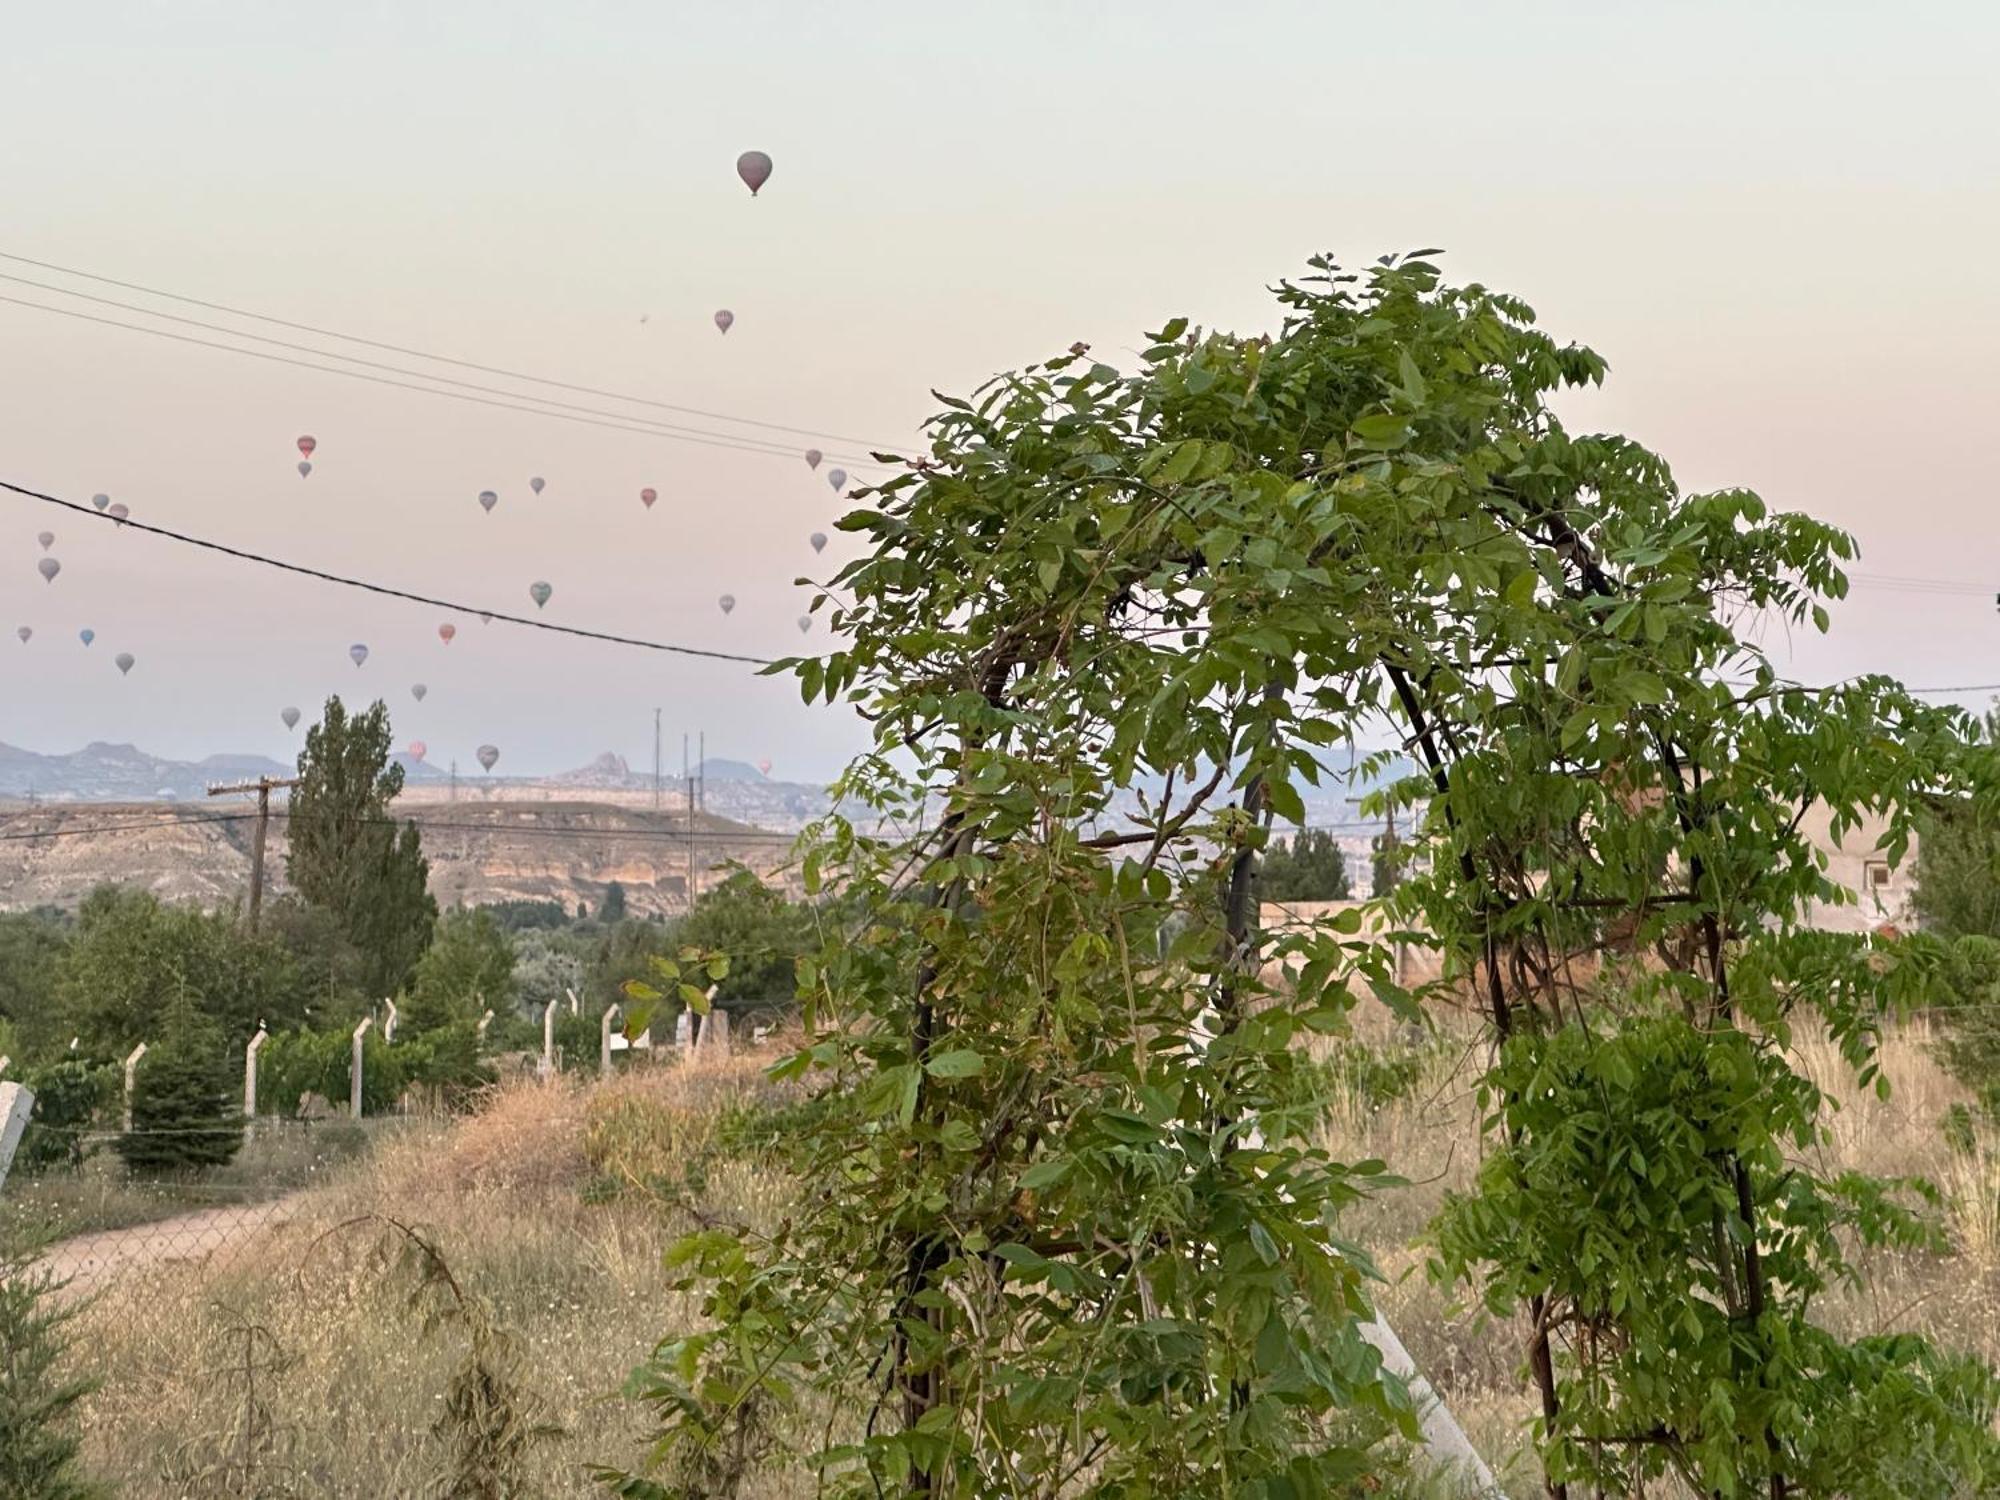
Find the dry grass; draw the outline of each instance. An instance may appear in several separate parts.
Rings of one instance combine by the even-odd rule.
[[[429,1432],[458,1349],[451,1334],[421,1338],[405,1306],[407,1286],[383,1270],[375,1228],[347,1222],[374,1213],[426,1227],[459,1277],[521,1341],[524,1375],[564,1434],[542,1452],[532,1494],[551,1497],[596,1495],[587,1464],[635,1465],[642,1457],[644,1415],[614,1394],[624,1374],[664,1331],[690,1326],[699,1309],[664,1288],[658,1259],[677,1222],[658,1205],[687,1162],[711,1162],[700,1189],[705,1207],[756,1223],[781,1214],[788,1186],[772,1172],[715,1154],[717,1123],[732,1107],[772,1096],[753,1059],[717,1067],[649,1070],[604,1085],[524,1084],[501,1090],[481,1113],[446,1129],[386,1142],[359,1172],[309,1193],[296,1217],[222,1263],[172,1266],[123,1278],[85,1313],[83,1354],[106,1383],[87,1409],[89,1460],[128,1497],[208,1494],[172,1476],[197,1470],[237,1439],[243,1384],[224,1370],[243,1348],[242,1323],[266,1327],[288,1363],[259,1379],[276,1435],[259,1496],[378,1497],[422,1495],[443,1466],[443,1447]],[[1344,1230],[1374,1251],[1387,1279],[1379,1300],[1390,1322],[1516,1496],[1539,1488],[1521,1437],[1532,1411],[1521,1381],[1522,1333],[1458,1308],[1423,1275],[1422,1230],[1446,1189],[1468,1182],[1478,1163],[1471,1083],[1480,1061],[1469,1048],[1438,1053],[1408,1095],[1380,1107],[1349,1096],[1331,1112],[1326,1143],[1343,1158],[1384,1157],[1413,1182],[1353,1210]],[[1866,1289],[1829,1295],[1824,1316],[1847,1331],[1902,1325],[2000,1360],[2000,1141],[1967,1155],[1949,1148],[1937,1120],[1961,1093],[1931,1060],[1924,1032],[1890,1037],[1882,1059],[1896,1090],[1886,1102],[1856,1088],[1831,1048],[1815,1038],[1800,1043],[1802,1064],[1843,1101],[1827,1162],[1932,1178],[1946,1191],[1953,1255],[1872,1256]],[[800,1476],[771,1476],[765,1500],[807,1491]]]
[[[644,1415],[615,1395],[620,1381],[665,1329],[691,1323],[698,1309],[663,1288],[659,1255],[676,1228],[643,1200],[585,1201],[596,1171],[587,1147],[594,1120],[652,1099],[663,1116],[688,1115],[757,1085],[756,1061],[658,1070],[593,1090],[556,1082],[501,1089],[483,1112],[445,1131],[388,1142],[360,1172],[314,1193],[287,1224],[204,1265],[180,1264],[127,1275],[91,1302],[80,1325],[81,1352],[105,1385],[86,1407],[87,1459],[126,1498],[236,1492],[192,1488],[180,1475],[212,1466],[238,1442],[244,1383],[229,1367],[241,1360],[243,1324],[265,1328],[285,1365],[258,1378],[275,1436],[257,1496],[394,1497],[424,1495],[444,1468],[445,1448],[430,1431],[461,1345],[451,1331],[423,1338],[406,1304],[411,1285],[385,1262],[379,1214],[421,1227],[436,1242],[460,1282],[490,1303],[500,1324],[518,1338],[525,1380],[563,1433],[538,1456],[534,1496],[602,1495],[585,1470],[588,1463],[635,1464],[641,1459]],[[773,1198],[772,1187],[719,1175],[713,1191]]]

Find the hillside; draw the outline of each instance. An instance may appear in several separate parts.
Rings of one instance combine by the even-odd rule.
[[[630,909],[641,916],[684,910],[690,853],[688,822],[679,809],[660,812],[575,798],[559,801],[472,798],[462,793],[459,801],[403,801],[397,809],[421,827],[434,893],[443,905],[538,899],[596,908],[612,880],[624,885]],[[246,892],[253,821],[247,801],[207,801],[200,805],[119,803],[15,804],[0,808],[0,907],[73,906],[96,885],[111,881],[146,889],[169,899],[228,905]],[[784,862],[790,841],[783,835],[705,813],[695,820],[694,854],[703,887],[723,878],[718,868],[738,861],[768,874]],[[285,817],[274,808],[267,867],[273,893],[284,890]]]

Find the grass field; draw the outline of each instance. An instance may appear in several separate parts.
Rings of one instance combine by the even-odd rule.
[[[89,1462],[125,1495],[398,1496],[424,1494],[447,1460],[432,1427],[465,1341],[452,1327],[425,1336],[410,1309],[411,1280],[385,1253],[385,1217],[425,1228],[461,1282],[516,1339],[517,1375],[537,1417],[561,1429],[537,1450],[535,1495],[593,1495],[588,1464],[634,1465],[642,1456],[643,1418],[615,1393],[624,1374],[665,1330],[689,1326],[696,1309],[663,1288],[658,1255],[678,1226],[652,1202],[648,1186],[712,1143],[719,1114],[768,1091],[754,1059],[716,1067],[660,1070],[598,1086],[525,1084],[502,1090],[485,1111],[442,1132],[392,1139],[299,1199],[296,1215],[204,1264],[172,1264],[122,1275],[84,1310],[78,1358],[105,1381],[86,1409]],[[1518,1499],[1539,1489],[1520,1436],[1530,1408],[1519,1379],[1522,1333],[1458,1309],[1422,1276],[1421,1230],[1444,1192],[1476,1170],[1471,1056],[1432,1046],[1384,1094],[1379,1080],[1345,1088],[1329,1110],[1327,1144],[1342,1157],[1382,1156],[1414,1183],[1353,1211],[1345,1230],[1375,1251],[1388,1278],[1379,1298],[1386,1315]],[[1829,1295],[1823,1315],[1845,1331],[1907,1326],[2000,1360],[2000,1146],[1990,1139],[1973,1155],[1950,1150],[1937,1122],[1960,1092],[1929,1058],[1924,1031],[1890,1037],[1883,1057],[1896,1092],[1885,1102],[1850,1087],[1831,1048],[1808,1041],[1801,1052],[1816,1078],[1852,1103],[1836,1117],[1833,1156],[1847,1165],[1930,1176],[1946,1191],[1953,1254],[1872,1257],[1866,1290]],[[754,1221],[775,1219],[788,1196],[781,1177],[724,1157],[702,1187],[708,1203]],[[772,1498],[812,1492],[801,1476],[772,1475],[755,1494]]]

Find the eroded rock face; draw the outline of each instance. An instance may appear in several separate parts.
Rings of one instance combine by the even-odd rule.
[[[582,801],[476,801],[412,803],[398,809],[418,823],[431,869],[431,888],[441,905],[480,905],[509,900],[556,901],[571,911],[581,902],[595,912],[613,881],[624,887],[628,910],[639,916],[685,911],[691,850],[685,815]],[[248,884],[251,821],[215,821],[218,805],[76,804],[7,807],[0,815],[11,834],[48,834],[0,841],[0,907],[73,906],[100,883],[141,887],[169,900],[224,906],[240,899]],[[790,837],[707,815],[696,818],[692,851],[701,889],[720,881],[734,862],[768,874],[784,864]],[[267,856],[267,895],[284,890],[284,818],[274,816]]]

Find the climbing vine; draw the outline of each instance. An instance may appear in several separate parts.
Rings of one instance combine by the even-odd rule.
[[[1812,1155],[1828,1106],[1788,1058],[1798,1013],[1821,1017],[1867,1087],[1878,1029],[1932,966],[1923,941],[1807,932],[1805,904],[1834,896],[1798,826],[1808,806],[1886,817],[1897,859],[1916,800],[1977,776],[1961,719],[1876,678],[1815,692],[1783,682],[1756,644],[1755,621],[1823,627],[1853,548],[1842,534],[1739,493],[1682,495],[1663,461],[1623,438],[1568,435],[1548,399],[1604,377],[1596,354],[1549,340],[1515,299],[1446,282],[1422,253],[1351,274],[1323,259],[1279,290],[1280,332],[1251,340],[1164,326],[1130,375],[1075,349],[943,406],[929,443],[841,524],[869,545],[820,595],[847,645],[788,665],[807,699],[852,702],[876,738],[839,785],[843,808],[807,840],[806,879],[861,914],[798,966],[807,1038],[782,1070],[816,1079],[828,1108],[794,1157],[800,1197],[777,1227],[705,1224],[673,1256],[709,1318],[669,1339],[634,1382],[662,1419],[653,1477],[625,1480],[628,1495],[730,1494],[759,1463],[813,1464],[832,1494],[1271,1497],[1341,1493],[1391,1464],[1384,1438],[1412,1431],[1408,1402],[1363,1336],[1372,1268],[1339,1219],[1388,1169],[1328,1156],[1301,1037],[1342,1032],[1358,996],[1408,1014],[1470,1007],[1490,1031],[1486,1168],[1436,1225],[1436,1270],[1520,1322],[1551,1488],[1625,1494],[1670,1471],[1706,1494],[1941,1494],[1993,1470],[1991,1374],[1905,1337],[1838,1343],[1808,1313],[1855,1241],[1917,1245],[1931,1233],[1917,1186],[1821,1174]],[[1421,769],[1383,794],[1422,814],[1384,937],[1347,915],[1275,937],[1257,931],[1256,862],[1273,820],[1304,822],[1303,791],[1364,745],[1392,743]],[[1443,976],[1400,988],[1394,943],[1436,947]]]

